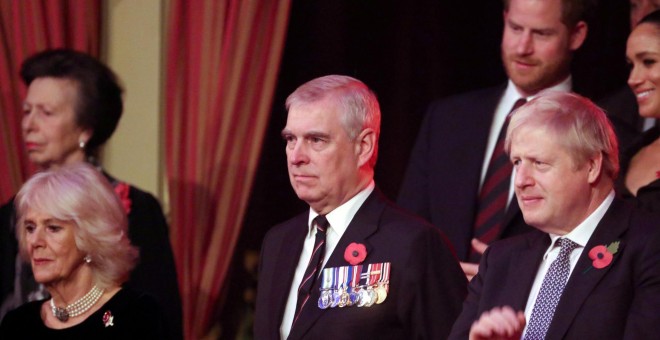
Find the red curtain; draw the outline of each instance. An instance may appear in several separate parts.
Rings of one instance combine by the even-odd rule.
[[[0,203],[4,202],[12,196],[33,170],[27,159],[22,141],[20,125],[22,113],[21,109],[25,91],[18,74],[21,63],[26,57],[36,52],[49,48],[66,47],[89,53],[95,56],[99,54],[101,6],[101,0],[2,0],[0,4],[0,174]]]
[[[219,305],[219,293],[224,283],[241,226],[254,176],[271,105],[285,36],[290,4],[290,0],[249,1],[230,0],[172,0],[168,25],[165,98],[166,166],[170,197],[172,240],[182,293],[185,337],[189,339],[199,338],[207,332],[214,309]]]

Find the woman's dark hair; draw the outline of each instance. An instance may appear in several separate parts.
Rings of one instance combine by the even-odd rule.
[[[660,10],[655,10],[642,18],[637,25],[639,25],[643,23],[648,23],[653,24],[660,27]]]
[[[85,146],[85,153],[89,156],[95,156],[99,147],[107,141],[116,129],[123,110],[122,95],[122,89],[118,83],[117,77],[111,69],[90,55],[72,50],[66,49],[54,49],[37,53],[26,59],[21,66],[20,75],[24,83],[29,86],[34,79],[48,77],[72,80],[76,83],[78,90],[75,108],[76,123],[79,127],[92,130],[92,136]]]

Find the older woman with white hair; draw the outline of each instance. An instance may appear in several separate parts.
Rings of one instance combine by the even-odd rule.
[[[87,163],[80,162],[39,173],[27,181],[16,197],[17,224],[16,228],[21,257],[31,264],[35,280],[44,285],[52,298],[28,303],[8,313],[0,326],[0,339],[51,339],[55,338],[78,339],[121,339],[162,339],[168,337],[162,312],[156,301],[148,295],[122,288],[138,258],[138,250],[131,245],[127,235],[127,217],[118,198],[110,184],[100,172]]]

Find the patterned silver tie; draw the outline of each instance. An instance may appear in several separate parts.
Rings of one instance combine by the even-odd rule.
[[[556,242],[560,247],[559,255],[551,265],[544,278],[531,315],[529,325],[524,336],[524,340],[539,340],[544,339],[565,286],[569,276],[570,270],[570,253],[580,245],[566,238],[560,238]]]

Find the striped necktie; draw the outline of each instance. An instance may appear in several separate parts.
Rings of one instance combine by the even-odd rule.
[[[312,221],[316,228],[315,242],[312,254],[302,281],[298,289],[298,296],[293,324],[296,322],[299,317],[304,306],[309,299],[311,293],[319,273],[322,268],[324,258],[326,233],[329,223],[324,215],[319,215]]]
[[[508,156],[504,150],[504,146],[506,135],[511,113],[526,103],[526,99],[522,98],[517,100],[507,116],[498,136],[498,138],[489,162],[485,178],[478,199],[478,209],[473,231],[474,237],[487,244],[489,244],[498,238],[501,231],[508,200],[511,174],[513,168]],[[470,260],[473,262],[478,262],[480,258],[480,254],[471,249],[470,254]]]

